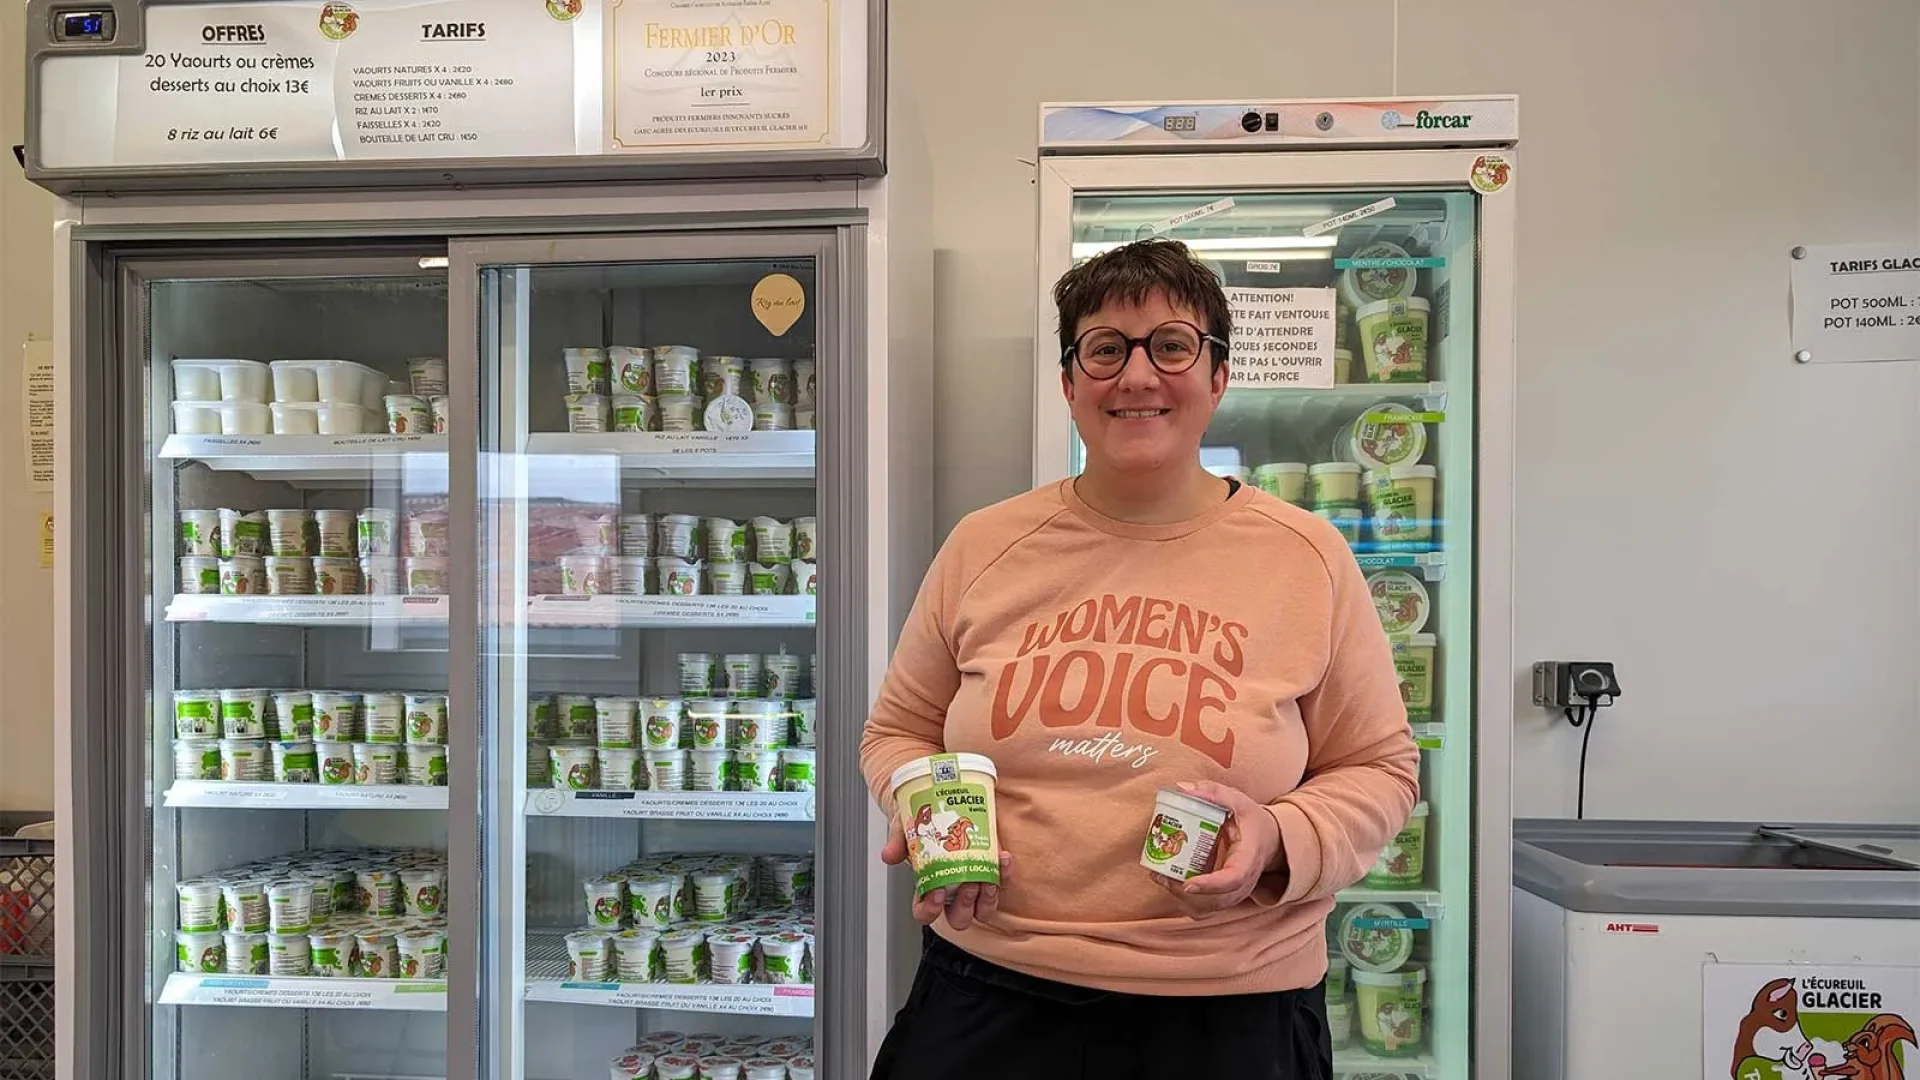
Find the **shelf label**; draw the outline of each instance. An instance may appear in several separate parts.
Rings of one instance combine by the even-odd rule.
[[[437,1010],[445,1008],[446,983],[430,982],[301,978],[277,979],[215,976],[195,979],[169,978],[161,997],[162,1004],[293,1008]]]
[[[1445,421],[1445,412],[1419,412],[1411,413],[1394,411],[1392,412],[1371,412],[1364,414],[1362,419],[1367,423],[1380,424],[1399,424],[1415,422],[1424,423],[1440,423]]]
[[[1286,289],[1231,287],[1225,290],[1233,323],[1230,343],[1229,386],[1258,388],[1287,387],[1327,388],[1334,386],[1335,296],[1331,288]]]
[[[1428,256],[1424,257],[1357,258],[1335,258],[1333,261],[1335,270],[1404,269],[1410,268],[1427,269],[1437,269],[1446,267],[1445,257]]]
[[[1236,204],[1234,199],[1229,197],[1186,210],[1148,225],[1146,230],[1155,235],[1163,235],[1178,227],[1206,217],[1232,210]]]
[[[750,986],[734,987],[706,985],[639,984],[563,982],[559,988],[581,995],[574,1000],[615,1007],[775,1016],[811,1015],[815,990],[812,986]]]
[[[1301,235],[1308,237],[1314,237],[1333,231],[1360,220],[1395,208],[1397,202],[1392,196],[1302,228]]]
[[[1431,920],[1423,917],[1411,918],[1374,918],[1363,917],[1353,919],[1351,925],[1357,929],[1392,929],[1423,930],[1431,928]]]
[[[831,0],[703,0],[695,5],[680,0],[619,0],[606,8],[608,46],[605,91],[609,149],[614,152],[699,145],[826,144],[830,135]]]
[[[1794,249],[1790,270],[1791,294],[1791,349],[1804,362],[1920,361],[1920,247],[1910,244],[1818,245]]]
[[[747,822],[758,821],[811,821],[816,813],[813,798],[786,794],[628,792],[598,791],[561,792],[550,790],[529,792],[529,804],[535,813],[622,817],[636,819],[705,820]]]

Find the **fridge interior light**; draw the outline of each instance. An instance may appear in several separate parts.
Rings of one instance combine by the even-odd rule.
[[[1334,234],[1319,236],[1231,237],[1194,238],[1182,241],[1192,250],[1210,252],[1245,252],[1256,251],[1268,253],[1275,249],[1310,250],[1317,253],[1300,257],[1321,257],[1320,249],[1333,249],[1339,238]],[[1130,241],[1103,241],[1099,242],[1077,242],[1072,245],[1072,253],[1075,258],[1090,258],[1121,246]]]

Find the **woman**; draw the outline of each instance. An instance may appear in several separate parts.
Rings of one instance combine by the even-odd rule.
[[[1336,891],[1360,879],[1416,802],[1417,763],[1390,653],[1362,575],[1338,531],[1314,515],[1200,467],[1198,447],[1227,386],[1228,308],[1218,279],[1175,241],[1138,241],[1079,265],[1056,284],[1064,395],[1087,453],[1082,474],[968,515],[942,545],[905,625],[862,741],[863,774],[892,819],[891,773],[903,763],[940,751],[984,754],[996,763],[1002,883],[937,890],[915,899],[914,916],[929,927],[919,976],[876,1061],[876,1080],[1204,1076],[1211,1080],[1320,1080],[1332,1074],[1322,986],[1327,965],[1324,925]],[[1157,789],[1174,786],[1233,812],[1211,872],[1179,883],[1138,865]],[[881,858],[899,864],[907,854],[897,818]]]

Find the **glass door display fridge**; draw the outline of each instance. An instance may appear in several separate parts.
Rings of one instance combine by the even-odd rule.
[[[81,1080],[406,1080],[744,1077],[783,1080],[863,1075],[885,1027],[902,942],[876,853],[885,831],[856,769],[860,724],[933,545],[926,421],[930,350],[917,312],[931,268],[908,145],[879,177],[878,66],[832,92],[843,123],[825,148],[720,147],[708,168],[731,183],[679,184],[714,147],[538,159],[466,157],[441,169],[287,159],[235,164],[230,146],[189,167],[121,140],[37,177],[62,196],[56,233],[59,490],[59,1039],[62,1075]],[[101,4],[110,20],[69,26],[67,4],[36,4],[31,144],[56,156],[74,150],[47,128],[98,103],[89,62],[120,74],[176,62],[181,9],[215,55],[296,54],[287,27],[361,35],[425,31],[407,4]],[[828,4],[842,62],[880,64],[881,6]],[[543,12],[591,53],[615,20],[593,0]],[[462,24],[525,15],[518,0],[461,0]],[[502,65],[541,42],[528,33],[464,59]]]
[[[1036,329],[1036,482],[1077,474],[1083,456],[1061,396],[1058,340],[1047,289],[1074,264],[1127,242],[1154,236],[1183,240],[1223,281],[1233,319],[1229,388],[1203,443],[1203,463],[1326,519],[1345,536],[1366,576],[1392,646],[1413,736],[1422,750],[1420,805],[1362,882],[1340,893],[1328,921],[1328,1006],[1336,1076],[1461,1080],[1509,1075],[1509,768],[1513,678],[1510,637],[1515,99],[1465,99],[1043,106],[1040,143],[1040,296]]]

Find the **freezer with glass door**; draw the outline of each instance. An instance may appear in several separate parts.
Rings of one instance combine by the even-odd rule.
[[[1042,483],[1078,473],[1083,458],[1061,395],[1058,334],[1048,290],[1074,264],[1148,236],[1181,240],[1222,279],[1232,318],[1228,389],[1202,445],[1202,464],[1319,515],[1343,533],[1363,570],[1390,641],[1413,736],[1421,749],[1421,803],[1363,880],[1341,894],[1329,920],[1327,1001],[1337,1076],[1459,1080],[1507,1076],[1508,786],[1512,684],[1510,633],[1514,185],[1517,105],[1513,98],[1050,105],[1041,108],[1035,479]],[[1260,552],[1247,552],[1245,572],[1259,573]]]
[[[770,1080],[863,1075],[896,995],[888,884],[871,859],[885,832],[856,770],[860,722],[931,549],[922,213],[909,143],[882,177],[884,7],[840,1],[753,13],[792,22],[800,82],[753,83],[792,123],[756,127],[774,107],[729,101],[665,142],[642,131],[673,90],[633,77],[636,5],[459,0],[461,20],[492,29],[448,36],[452,4],[169,3],[104,3],[76,23],[69,3],[31,6],[29,174],[63,196],[56,239],[59,490],[60,1052],[63,1077],[376,1079],[686,1077],[704,1061]],[[296,100],[248,99],[280,124],[185,123],[222,107],[219,70],[315,71]],[[557,104],[563,146],[524,137]],[[174,140],[151,140],[153,110],[179,110]],[[390,54],[426,46],[439,60],[402,69]]]

